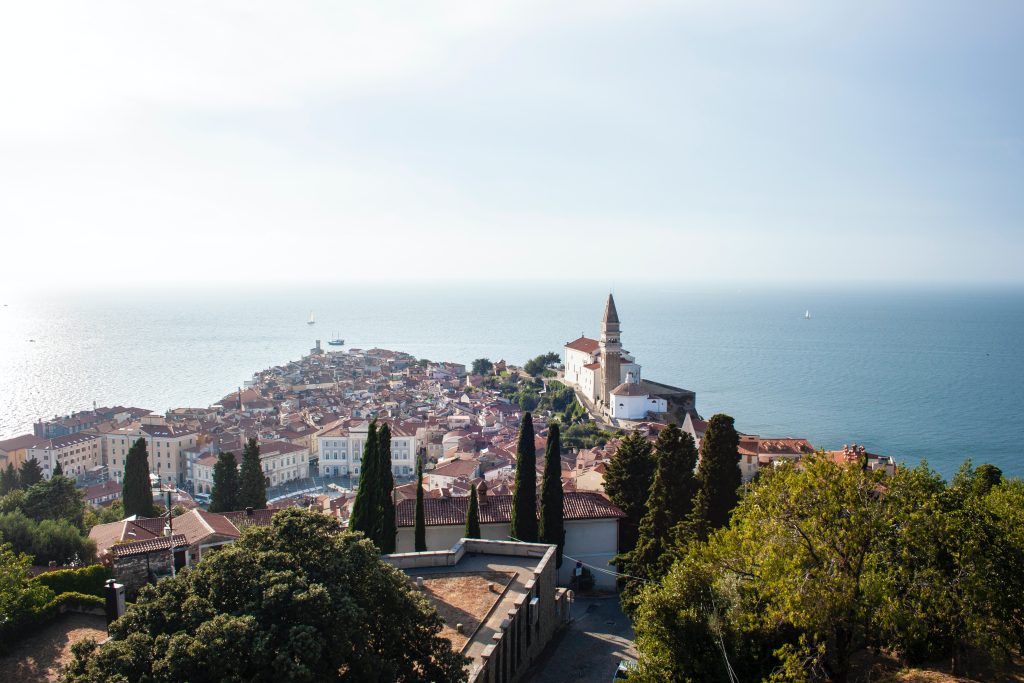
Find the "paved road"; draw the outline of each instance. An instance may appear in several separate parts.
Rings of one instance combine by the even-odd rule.
[[[625,659],[636,659],[637,654],[633,645],[633,630],[630,621],[621,611],[618,596],[604,598],[590,598],[578,597],[572,608],[572,622],[558,635],[525,679],[531,683],[610,683],[620,660]]]

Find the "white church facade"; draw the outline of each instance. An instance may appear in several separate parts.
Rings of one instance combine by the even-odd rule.
[[[564,381],[584,396],[591,405],[608,417],[614,419],[641,420],[651,412],[659,413],[667,411],[667,402],[661,398],[652,397],[644,388],[641,377],[641,367],[632,355],[622,348],[620,338],[620,324],[613,296],[609,293],[603,317],[600,339],[593,339],[583,336],[564,345]]]

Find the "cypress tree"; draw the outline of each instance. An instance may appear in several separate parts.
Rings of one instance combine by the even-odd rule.
[[[640,522],[645,512],[656,463],[652,444],[638,432],[632,432],[622,439],[614,455],[608,463],[604,479],[604,488],[611,501],[627,515],[622,521],[620,543],[620,551],[627,552],[634,548]]]
[[[240,470],[240,484],[238,505],[240,510],[250,507],[254,509],[261,509],[266,507],[266,480],[261,467],[259,445],[256,438],[250,438],[244,447],[242,463]]]
[[[0,495],[5,495],[10,492],[16,490],[20,487],[18,478],[18,474],[14,467],[13,463],[8,463],[7,467],[0,473]]]
[[[221,452],[214,467],[213,474],[213,488],[211,494],[211,500],[209,508],[210,512],[226,512],[239,510],[240,481],[237,462],[232,452]]]
[[[388,423],[383,423],[378,432],[378,475],[381,487],[380,494],[380,538],[379,546],[383,554],[395,553],[397,531],[394,500],[394,480],[392,468],[391,445],[391,431]]]
[[[61,465],[58,461],[54,466],[52,473],[51,478],[60,476],[64,476],[63,470]]]
[[[375,420],[370,424],[362,456],[359,482],[356,497],[353,503],[349,524],[351,530],[361,532],[369,539],[379,546],[380,481],[377,472],[378,467],[377,442],[377,426]]]
[[[422,552],[427,550],[425,534],[425,519],[422,465],[422,459],[418,458],[417,467],[417,476],[418,482],[416,496],[416,501],[414,531],[415,552]]]
[[[561,478],[561,466],[560,429],[558,424],[552,424],[549,430],[541,489],[539,537],[543,543],[553,544],[557,546],[556,568],[561,568],[565,536],[563,514],[563,492]]]
[[[150,517],[155,516],[155,511],[149,477],[150,472],[149,467],[146,440],[140,437],[130,448],[125,459],[124,468],[124,477],[122,487],[122,497],[125,516],[137,515],[141,517]]]
[[[22,464],[19,473],[19,484],[21,488],[27,489],[44,478],[41,467],[35,459],[31,458],[27,458]]]
[[[466,522],[463,536],[466,538],[480,538],[481,536],[479,517],[479,510],[478,495],[476,486],[471,486],[470,495],[467,510]]]
[[[515,487],[513,495],[511,523],[510,533],[513,539],[525,542],[536,542],[538,538],[536,487],[536,454],[532,416],[530,412],[526,412],[523,416],[518,437],[516,466]]]
[[[732,510],[738,502],[738,493],[742,480],[742,476],[739,466],[738,444],[739,440],[732,417],[724,414],[716,414],[710,418],[701,446],[700,463],[697,474],[697,479],[707,507],[707,523],[711,529],[721,528],[727,525]]]
[[[692,509],[697,486],[693,472],[697,459],[697,450],[691,435],[681,431],[677,425],[673,424],[660,432],[654,448],[657,463],[647,503],[647,510],[640,523],[638,540],[635,549],[617,558],[625,562],[625,573],[645,579],[660,579],[667,572],[672,560],[671,549],[677,525],[685,522]]]

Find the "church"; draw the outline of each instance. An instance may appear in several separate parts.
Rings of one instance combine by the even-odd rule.
[[[609,294],[602,319],[600,340],[582,336],[564,345],[564,381],[586,399],[595,411],[612,420],[645,420],[649,413],[665,413],[669,407],[666,399],[651,395],[641,378],[641,367],[632,355],[623,349],[620,340],[620,323],[613,296]]]

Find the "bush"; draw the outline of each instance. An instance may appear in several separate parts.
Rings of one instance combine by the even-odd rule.
[[[95,554],[95,543],[83,534],[75,525],[65,520],[45,519],[39,523],[19,510],[0,514],[0,538],[11,544],[16,552],[24,552],[32,555],[34,564],[43,566],[51,560],[62,564],[77,559],[84,563],[90,562]]]
[[[101,565],[91,565],[77,569],[67,569],[48,572],[35,577],[34,581],[51,589],[56,595],[69,594],[83,594],[100,598],[104,597],[105,582],[113,576],[111,570]]]

